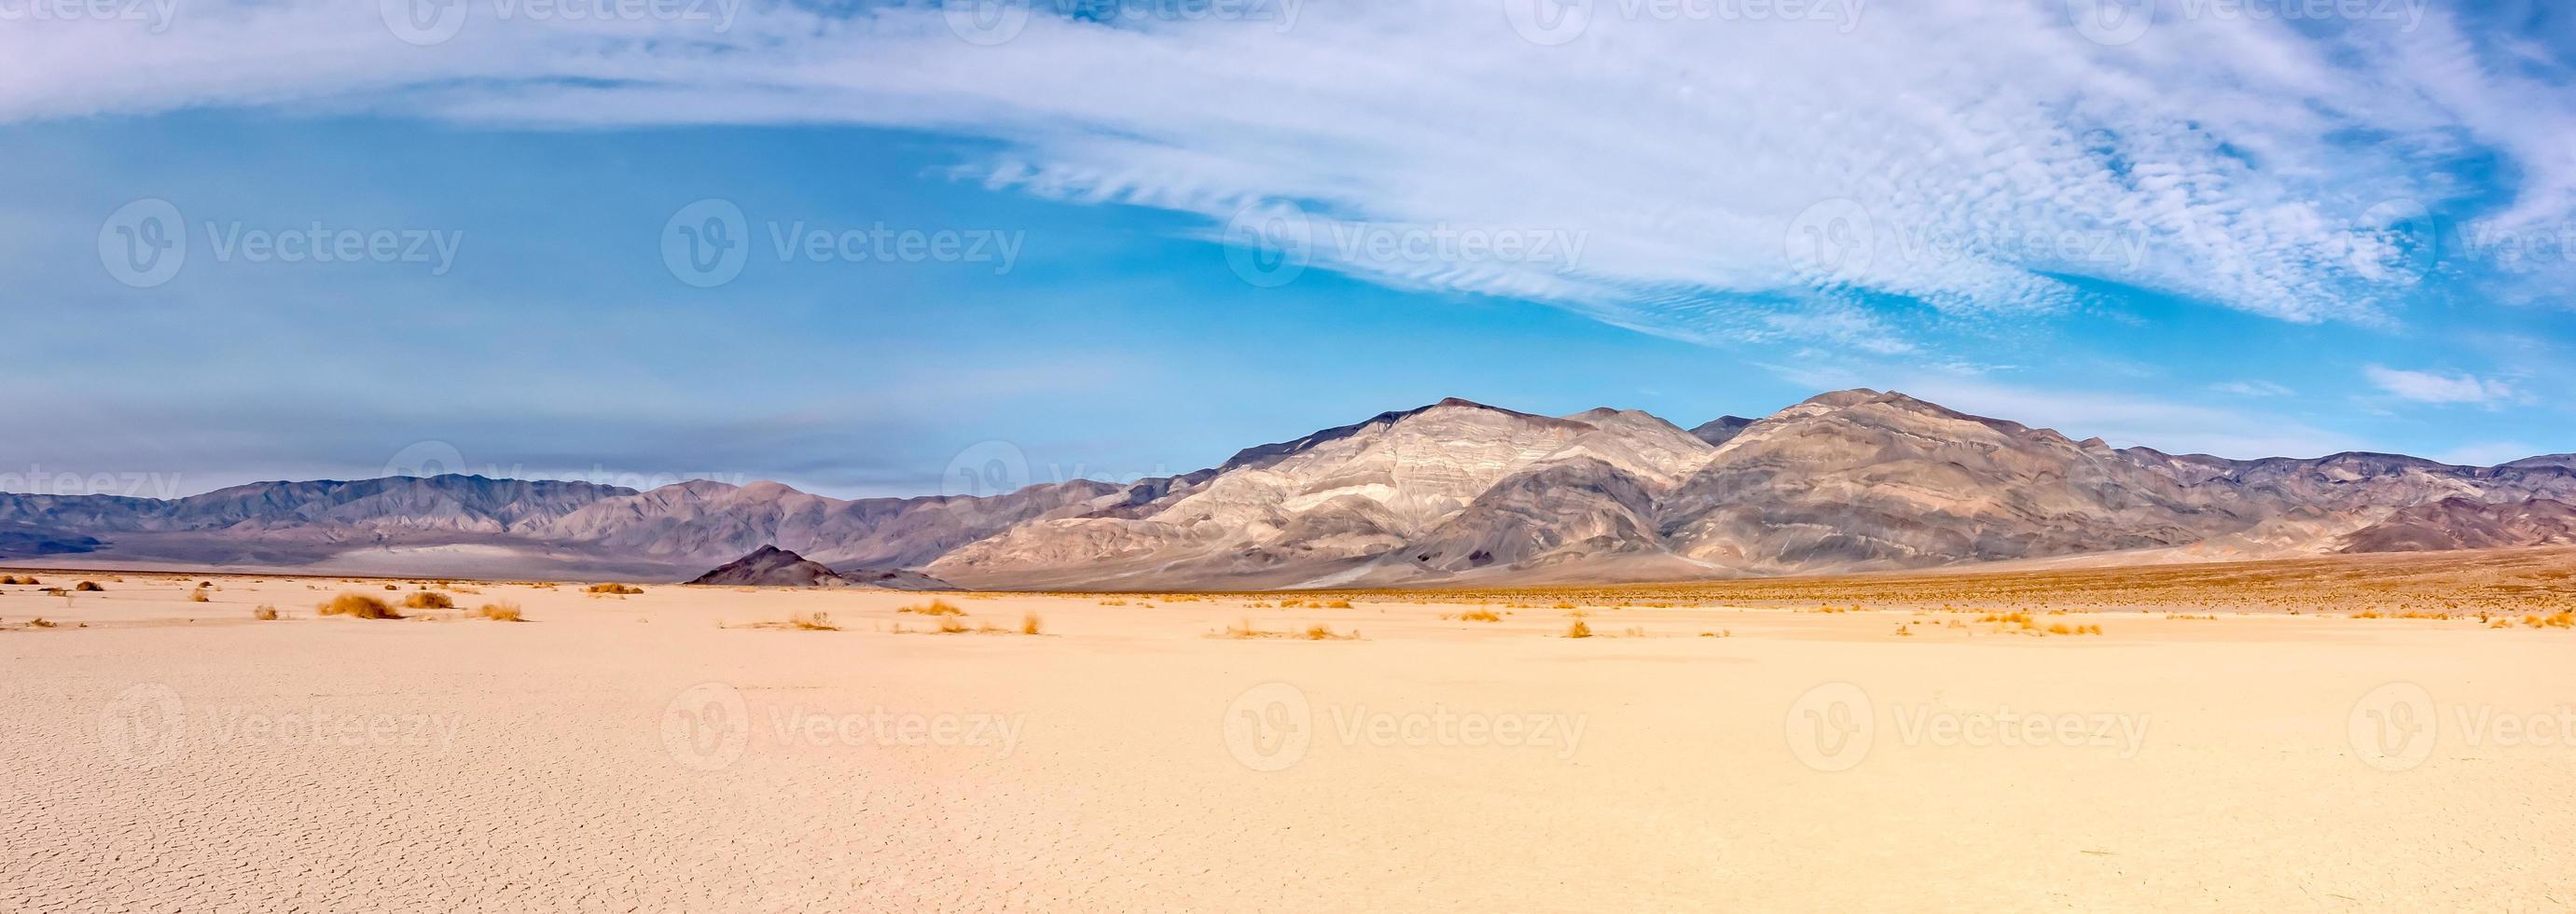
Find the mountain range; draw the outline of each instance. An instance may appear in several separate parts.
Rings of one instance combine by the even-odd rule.
[[[1932,567],[2014,561],[2130,563],[2227,560],[2344,552],[2501,547],[2576,542],[2576,455],[2549,455],[2480,468],[2384,453],[2238,460],[2128,448],[1952,410],[1898,393],[1851,389],[1818,396],[1756,420],[1729,416],[1687,429],[1640,411],[1601,408],[1564,416],[1535,415],[1454,399],[1248,449],[1207,470],[1122,484],[1077,480],[984,497],[832,499],[768,482],[739,486],[699,480],[645,491],[583,483],[454,476],[250,484],[181,499],[0,494],[0,558],[67,564],[461,576],[687,578],[770,546],[845,578],[895,579],[903,568],[963,586],[989,588],[1244,588],[1635,581]]]

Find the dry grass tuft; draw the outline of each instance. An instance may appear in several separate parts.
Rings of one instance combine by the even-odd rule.
[[[101,592],[106,589],[99,584],[93,581],[80,581],[73,589],[80,592]]]
[[[25,577],[13,575],[0,575],[0,585],[41,585],[41,581],[33,577]]]
[[[57,623],[45,619],[41,617],[36,617],[28,624],[32,627],[41,628],[52,628],[57,627]]]
[[[1593,637],[1593,631],[1583,619],[1577,618],[1568,629],[1566,637],[1571,638],[1588,638]]]
[[[403,617],[382,600],[361,594],[343,593],[332,600],[317,606],[317,614],[325,616],[344,615],[362,619],[399,619]]]
[[[191,602],[196,602],[201,603],[210,602],[210,599],[202,588],[190,592],[189,598]]]
[[[645,592],[642,588],[618,583],[596,584],[587,586],[584,592],[592,594],[609,595],[637,595]]]
[[[928,604],[902,607],[897,610],[898,613],[909,613],[935,617],[948,616],[963,616],[967,614],[958,607],[943,600],[934,598]]]
[[[1024,613],[1020,628],[1020,633],[1026,635],[1037,635],[1042,634],[1042,618],[1034,613]]]
[[[253,615],[254,619],[262,621],[273,621],[279,618],[278,610],[274,606],[262,605],[254,608]]]
[[[517,603],[502,602],[504,603],[484,604],[476,612],[481,618],[494,621],[517,622],[524,621],[521,608]]]
[[[455,606],[452,598],[443,593],[428,591],[418,591],[406,595],[402,603],[403,607],[409,609],[451,609]]]
[[[944,634],[964,633],[968,630],[962,622],[955,618],[942,617],[939,621],[937,631]]]
[[[1479,608],[1460,614],[1458,618],[1464,621],[1495,622],[1500,621],[1501,616],[1488,609]]]
[[[813,613],[795,612],[790,615],[788,625],[798,630],[821,631],[836,631],[840,628],[831,622],[828,612],[817,612]]]

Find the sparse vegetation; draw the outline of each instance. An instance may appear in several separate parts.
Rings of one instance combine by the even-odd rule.
[[[189,595],[190,601],[201,603],[210,602],[210,599],[202,588],[191,591]]]
[[[820,631],[836,631],[840,628],[831,622],[828,612],[817,612],[811,613],[797,612],[791,614],[788,622],[789,626],[799,630]]]
[[[355,618],[376,620],[404,618],[383,600],[357,593],[343,593],[331,600],[317,605],[317,614],[325,616],[349,616]]]
[[[80,592],[100,592],[106,589],[96,582],[85,580],[77,583],[73,589]]]
[[[59,624],[40,617],[36,617],[28,624],[32,627],[39,628],[55,628]]]
[[[1493,622],[1499,622],[1501,617],[1489,609],[1477,608],[1460,614],[1458,618],[1464,621]]]
[[[1566,638],[1588,638],[1593,637],[1593,633],[1587,622],[1578,617],[1567,630]]]
[[[266,605],[260,605],[253,610],[253,619],[263,621],[273,621],[279,618],[278,610],[274,606]]]
[[[945,616],[963,616],[967,614],[958,607],[943,600],[934,598],[928,604],[900,607],[897,613],[907,613],[938,617]]]
[[[641,594],[645,592],[642,588],[618,583],[594,584],[585,588],[585,593],[600,595],[615,595],[620,596]]]
[[[1041,635],[1043,625],[1041,617],[1032,612],[1024,613],[1020,628],[1020,633],[1026,635]]]
[[[493,621],[516,622],[524,621],[521,608],[518,604],[506,602],[481,605],[476,613],[482,618]]]
[[[432,591],[416,591],[405,596],[401,606],[407,609],[450,609],[455,607],[451,597],[443,593]]]

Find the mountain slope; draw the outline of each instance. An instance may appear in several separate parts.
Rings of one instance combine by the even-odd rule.
[[[768,482],[737,486],[699,480],[642,492],[587,483],[498,480],[469,476],[255,484],[171,500],[99,496],[0,495],[0,555],[46,553],[47,561],[408,574],[677,578],[770,549],[883,586],[1076,587],[1262,587],[1636,580],[1925,566],[2125,554],[2099,561],[2184,561],[2556,541],[2554,505],[2576,503],[2576,459],[2561,454],[2473,468],[2384,453],[2242,460],[2125,448],[1948,409],[1898,393],[1859,389],[1821,394],[1756,420],[1727,416],[1688,430],[1646,413],[1605,407],[1553,418],[1452,399],[1243,450],[1206,471],[1120,484],[1080,480],[1036,485],[996,496],[835,499]]]

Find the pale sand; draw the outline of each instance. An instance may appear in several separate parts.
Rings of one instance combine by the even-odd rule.
[[[1489,623],[1440,619],[1472,607],[1362,599],[1351,609],[1246,609],[1247,598],[1118,606],[1072,597],[950,598],[979,622],[1016,629],[1024,611],[1044,616],[1044,636],[893,634],[936,622],[894,610],[924,595],[648,587],[631,598],[483,583],[456,601],[521,603],[528,623],[317,619],[313,604],[342,591],[397,597],[374,583],[221,576],[208,604],[184,599],[195,578],[43,574],[49,586],[99,578],[109,590],[63,597],[0,587],[0,911],[1745,910],[2555,910],[2576,902],[2565,844],[2576,825],[2575,630],[2457,621],[2104,612],[2033,619],[2103,628],[2102,636],[2020,637],[1968,614],[1588,607],[1595,639],[1564,639],[1568,613],[1538,603]],[[2035,745],[1965,728],[1999,713],[2079,716],[2073,744]],[[1272,631],[1324,623],[1361,641],[1208,638],[1243,618]],[[746,628],[827,610],[841,631]],[[361,726],[315,742],[304,718]],[[287,618],[252,621],[263,602]]]

